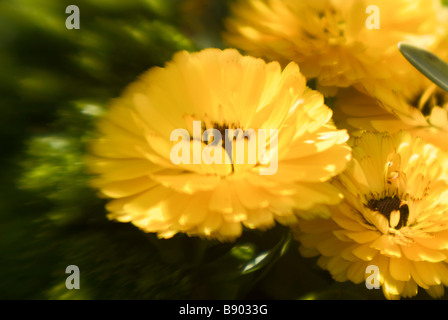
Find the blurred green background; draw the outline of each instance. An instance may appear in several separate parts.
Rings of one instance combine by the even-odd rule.
[[[222,20],[228,13],[229,0],[92,0],[76,1],[54,0],[0,0],[0,139],[1,143],[0,176],[0,299],[382,299],[381,290],[367,290],[365,286],[348,283],[334,283],[328,273],[317,268],[315,259],[301,258],[288,230],[279,226],[267,232],[251,231],[234,243],[222,243],[191,238],[181,235],[169,240],[158,240],[153,234],[145,234],[131,225],[106,220],[105,201],[96,197],[95,191],[87,187],[88,176],[82,162],[86,141],[92,134],[93,123],[101,114],[109,99],[119,96],[124,87],[152,66],[162,66],[178,50],[194,51],[208,47],[225,47],[220,38],[223,29]],[[68,275],[64,271],[71,264],[80,268],[80,290],[68,290],[64,284]],[[68,16],[65,12],[67,5],[78,5],[80,12],[80,29],[67,30],[65,23]]]

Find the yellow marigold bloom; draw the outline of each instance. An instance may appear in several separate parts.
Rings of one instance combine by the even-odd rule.
[[[338,94],[335,112],[337,122],[341,121],[339,126],[352,130],[369,130],[386,131],[393,133],[403,130],[409,131],[415,136],[421,137],[431,144],[448,151],[448,94],[429,80],[423,74],[418,73],[401,80],[397,84],[398,89],[392,89],[388,85],[370,81],[365,83],[362,93],[352,88],[341,90]],[[448,57],[448,49],[440,47],[437,53],[442,57]]]
[[[443,151],[406,132],[400,132],[394,135],[386,133],[367,132],[351,140],[353,147],[353,160],[344,173],[334,179],[334,183],[344,195],[344,201],[338,206],[329,206],[332,219],[301,220],[294,229],[295,238],[300,241],[302,254],[306,256],[320,255],[318,262],[321,267],[328,270],[336,281],[350,281],[361,284],[367,278],[366,268],[371,265],[379,267],[379,281],[385,296],[389,299],[416,296],[419,286],[435,297],[441,296],[448,285],[448,186],[447,174],[448,155]]]
[[[278,62],[267,63],[260,59],[242,55],[236,50],[207,49],[197,53],[178,52],[164,68],[153,68],[141,76],[139,80],[129,86],[120,98],[115,100],[99,125],[100,137],[91,144],[92,155],[87,164],[98,176],[92,183],[103,195],[114,199],[107,206],[111,219],[132,223],[146,232],[156,232],[161,237],[169,238],[178,232],[230,241],[239,236],[244,227],[265,229],[273,226],[275,222],[288,223],[296,221],[294,208],[306,210],[318,204],[337,204],[341,199],[341,193],[327,181],[344,170],[351,157],[351,150],[346,144],[348,137],[346,130],[337,130],[331,121],[332,111],[325,105],[321,94],[308,88],[304,77],[295,62],[282,69]],[[229,130],[241,130],[237,139]]]
[[[301,70],[307,78],[317,78],[320,87],[346,87],[370,79],[384,80],[406,75],[411,69],[397,49],[397,44],[401,41],[405,41],[429,48],[436,44],[444,30],[437,18],[441,6],[440,1],[416,0],[378,0],[373,2],[357,0],[240,0],[232,8],[233,15],[226,23],[228,31],[224,36],[231,45],[247,51],[250,54],[264,57],[286,63],[292,60],[300,64]]]

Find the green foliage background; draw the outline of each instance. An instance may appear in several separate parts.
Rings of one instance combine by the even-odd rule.
[[[118,96],[125,86],[152,66],[162,66],[175,52],[183,49],[193,51],[208,47],[225,47],[221,40],[222,20],[228,13],[228,0],[88,0],[77,1],[55,0],[5,0],[0,2],[0,138],[2,155],[0,159],[0,299],[383,299],[380,290],[367,290],[364,285],[333,282],[328,273],[317,268],[315,259],[304,259],[298,254],[296,242],[292,241],[287,228],[277,227],[267,232],[249,231],[235,243],[222,243],[179,235],[169,240],[159,240],[153,235],[143,233],[131,225],[106,220],[105,201],[97,197],[94,190],[87,186],[88,176],[83,165],[86,141],[93,133],[93,124],[111,98]],[[66,290],[67,265],[76,265],[80,268],[81,290]],[[80,30],[68,30],[65,26],[67,5],[77,5],[80,10]]]

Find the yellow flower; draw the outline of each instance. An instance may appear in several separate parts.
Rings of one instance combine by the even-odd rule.
[[[113,102],[107,114],[99,123],[100,137],[90,145],[93,156],[88,160],[89,168],[99,176],[92,183],[103,195],[114,199],[107,206],[110,218],[123,222],[131,222],[145,232],[156,232],[160,237],[169,238],[178,232],[230,241],[241,234],[243,227],[265,229],[273,226],[276,221],[285,224],[297,221],[293,208],[307,210],[318,204],[337,204],[341,199],[341,194],[327,181],[344,170],[351,157],[351,150],[346,144],[348,137],[346,130],[337,130],[331,121],[332,111],[325,105],[321,94],[306,87],[306,80],[295,63],[291,63],[283,70],[278,62],[267,63],[260,59],[242,55],[236,50],[207,49],[197,53],[178,52],[164,68],[153,68],[128,87],[121,97]],[[242,129],[237,139],[232,138],[231,130]]]
[[[386,131],[393,133],[403,130],[409,131],[415,136],[421,137],[428,142],[448,152],[448,93],[438,87],[423,75],[418,73],[401,80],[396,84],[396,88],[392,88],[385,83],[381,83],[369,81],[364,84],[363,93],[352,88],[341,90],[338,94],[335,111],[336,116],[335,120],[340,127],[348,128],[352,133],[356,130],[369,130]],[[436,52],[440,57],[444,58],[448,56],[448,49],[439,47]]]
[[[344,195],[344,200],[339,206],[330,206],[331,219],[317,219],[299,222],[294,228],[295,237],[300,241],[302,254],[306,256],[320,255],[318,262],[321,267],[328,270],[336,281],[350,281],[361,284],[367,277],[366,268],[371,265],[379,267],[379,281],[385,296],[389,299],[416,296],[419,286],[435,297],[441,296],[448,281],[448,184],[447,180],[448,156],[445,152],[405,132],[400,132],[394,135],[386,133],[368,132],[351,140],[353,147],[353,160],[344,173],[333,180]]]
[[[397,49],[398,42],[405,41],[423,46],[429,49],[437,43],[444,29],[437,17],[441,7],[440,1],[416,0],[380,0],[372,2],[361,0],[324,0],[320,1],[310,0],[239,0],[232,8],[233,16],[226,21],[228,32],[223,36],[231,45],[247,51],[250,54],[264,57],[286,63],[291,60],[299,63],[302,71],[307,78],[317,78],[319,88],[328,87],[346,87],[370,79],[382,80],[389,79],[396,81],[396,76],[406,76],[411,69]],[[330,94],[336,91],[326,88]],[[373,3],[375,8],[369,8]]]

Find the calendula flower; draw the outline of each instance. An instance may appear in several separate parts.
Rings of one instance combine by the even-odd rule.
[[[253,55],[265,57],[286,63],[291,60],[298,62],[306,78],[316,78],[320,87],[330,94],[336,93],[330,87],[345,87],[362,82],[366,79],[389,80],[391,86],[400,77],[406,76],[412,70],[396,48],[399,41],[407,41],[429,49],[438,42],[444,29],[437,17],[441,7],[440,1],[414,0],[398,0],[394,1],[380,0],[372,2],[361,0],[325,0],[321,1],[309,0],[239,0],[232,8],[233,16],[226,21],[228,32],[223,36],[232,45],[242,49]]]
[[[294,230],[295,237],[300,241],[302,254],[306,256],[319,255],[318,265],[330,272],[336,281],[365,282],[367,266],[378,266],[380,283],[385,296],[389,299],[416,296],[419,286],[435,297],[441,296],[448,281],[448,191],[447,172],[448,156],[445,152],[406,132],[400,132],[394,135],[386,133],[367,132],[352,140],[353,150],[353,160],[344,173],[334,179],[334,183],[344,195],[344,201],[339,205],[329,207],[332,219],[301,220]]]
[[[403,130],[409,131],[415,136],[421,137],[428,142],[448,151],[448,93],[440,88],[423,75],[419,73],[402,80],[396,84],[401,87],[395,90],[387,85],[370,81],[365,83],[362,93],[352,88],[339,91],[335,106],[337,121],[341,121],[340,127],[347,127],[350,131],[359,130],[369,130],[386,131],[393,133]],[[448,57],[448,50],[445,48],[437,51],[443,57]]]
[[[351,156],[350,148],[346,144],[348,137],[346,130],[337,130],[331,121],[332,111],[325,105],[321,94],[308,88],[304,77],[295,62],[282,69],[278,62],[267,63],[260,59],[242,55],[236,50],[207,49],[197,53],[180,52],[163,68],[153,68],[128,87],[121,97],[115,100],[99,125],[100,137],[91,144],[92,156],[88,161],[89,166],[98,176],[92,183],[103,195],[115,199],[107,204],[110,218],[123,222],[130,222],[144,231],[157,233],[161,237],[168,238],[179,232],[230,241],[239,236],[243,227],[265,229],[273,226],[276,222],[291,223],[297,220],[293,209],[307,210],[318,204],[337,204],[341,199],[341,193],[327,181],[343,171]]]

